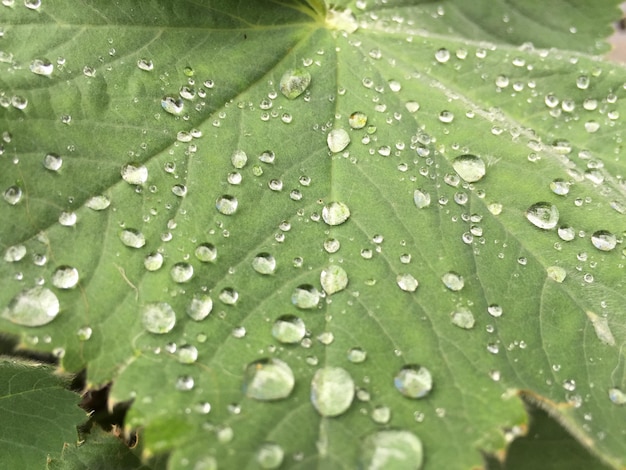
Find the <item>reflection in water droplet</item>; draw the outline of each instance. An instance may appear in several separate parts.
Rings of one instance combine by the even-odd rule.
[[[334,226],[339,225],[347,221],[351,214],[349,209],[347,205],[341,202],[331,202],[325,206],[322,210],[322,218],[327,225]]]
[[[292,344],[299,343],[304,337],[306,333],[306,329],[305,324],[302,319],[294,315],[286,314],[277,318],[272,327],[272,336],[278,341],[285,344]]]
[[[216,260],[217,256],[217,249],[213,244],[209,243],[204,243],[197,246],[195,250],[195,254],[196,258],[202,262],[212,262]]]
[[[617,405],[622,405],[626,404],[626,395],[623,391],[618,388],[614,387],[611,387],[608,392],[609,398],[611,402]]]
[[[262,401],[283,399],[289,396],[293,389],[295,382],[294,376],[292,371],[288,364],[278,359],[270,358],[265,358],[250,363],[245,369],[243,385],[243,391],[247,397]]]
[[[225,215],[230,215],[234,214],[237,210],[238,206],[238,201],[236,197],[229,195],[224,195],[216,200],[216,209],[221,213]]]
[[[53,272],[51,280],[53,285],[58,288],[63,289],[70,289],[75,287],[79,280],[79,274],[77,269],[73,267],[69,266],[60,266]]]
[[[273,274],[276,269],[276,259],[269,253],[264,252],[256,255],[252,262],[252,266],[255,271],[261,274],[266,275]]]
[[[565,280],[567,273],[565,269],[559,266],[550,266],[546,268],[546,269],[548,277],[558,283],[562,283]]]
[[[429,206],[431,202],[431,197],[429,193],[425,192],[422,190],[416,189],[414,192],[414,202],[417,207],[417,208],[421,209]]]
[[[148,170],[146,166],[140,163],[128,163],[123,166],[121,170],[121,175],[124,181],[130,184],[135,185],[141,185],[147,182],[148,176]]]
[[[560,238],[565,241],[573,241],[576,235],[575,230],[573,227],[567,226],[562,226],[564,227],[559,227],[557,231],[559,238]]]
[[[311,382],[311,402],[320,415],[326,417],[332,417],[340,415],[349,409],[354,397],[355,389],[354,381],[348,372],[342,368],[329,366],[317,370]]]
[[[616,247],[617,243],[617,239],[615,235],[608,231],[604,230],[600,230],[593,233],[591,237],[592,244],[599,250],[604,251],[612,251]]]
[[[319,303],[320,299],[320,294],[317,289],[313,286],[309,284],[303,284],[296,287],[292,295],[291,300],[293,304],[297,307],[301,309],[313,309],[317,307]]]
[[[554,179],[550,184],[550,188],[555,194],[560,195],[565,195],[569,193],[569,183],[561,179]]]
[[[421,440],[411,432],[400,430],[384,430],[367,436],[363,441],[361,447],[360,468],[370,470],[418,470],[422,467],[423,459],[423,448]]]
[[[213,306],[213,302],[210,296],[203,294],[192,297],[193,298],[187,307],[186,311],[189,317],[196,321],[200,321],[204,319],[211,313]]]
[[[349,144],[351,140],[349,134],[343,129],[332,129],[329,133],[327,137],[327,144],[331,152],[336,153],[343,151]]]
[[[336,265],[331,265],[322,270],[320,277],[321,286],[328,295],[331,295],[345,289],[348,284],[348,275],[344,269]]]
[[[144,266],[146,270],[151,271],[156,271],[162,267],[164,260],[164,258],[162,254],[158,252],[154,252],[147,255],[144,259]]]
[[[431,374],[429,370],[422,366],[413,364],[404,366],[394,378],[394,384],[397,390],[403,395],[407,397],[416,399],[425,397],[432,390],[433,382]]]
[[[558,223],[559,217],[559,212],[557,207],[547,202],[538,202],[529,207],[526,212],[526,217],[532,224],[541,229],[547,230],[555,228]]]
[[[170,275],[173,281],[180,283],[188,282],[193,276],[194,272],[193,266],[189,264],[184,262],[180,262],[173,265],[170,272]]]
[[[18,325],[34,327],[49,324],[58,314],[60,309],[60,305],[57,297],[51,290],[41,286],[36,287],[24,290],[11,299],[8,306],[2,312],[1,316]]]
[[[152,303],[144,306],[142,314],[142,322],[145,329],[149,332],[157,334],[169,333],[174,328],[176,321],[176,316],[174,311],[169,304],[163,302],[161,303]]]
[[[472,329],[475,324],[475,319],[471,311],[463,307],[458,307],[455,311],[451,313],[451,323],[460,328],[467,329]]]
[[[367,115],[361,112],[353,112],[349,117],[349,124],[351,128],[356,129],[362,129],[367,123],[367,119],[368,121]]]
[[[459,291],[463,289],[464,285],[464,280],[462,276],[454,272],[448,272],[443,275],[441,279],[443,283],[449,290],[454,291]]]
[[[301,95],[309,85],[311,81],[311,74],[305,69],[299,68],[297,69],[291,69],[285,72],[281,78],[280,83],[280,89],[284,96],[292,100]]]
[[[464,180],[470,183],[479,181],[486,175],[486,166],[483,160],[478,156],[467,154],[456,157],[453,161],[452,165],[457,174]]]
[[[260,468],[265,469],[275,469],[281,466],[284,458],[284,450],[278,444],[266,442],[261,445],[256,454],[256,460]]]
[[[231,156],[231,162],[234,168],[239,169],[240,169],[244,168],[247,163],[248,159],[247,154],[242,150],[237,149],[239,150],[235,150]]]
[[[410,292],[415,292],[419,284],[418,281],[410,274],[407,273],[403,274],[398,274],[396,280],[398,285],[403,291]]]

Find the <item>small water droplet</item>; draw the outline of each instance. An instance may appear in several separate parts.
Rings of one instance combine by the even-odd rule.
[[[450,58],[450,53],[448,49],[444,48],[439,48],[435,53],[435,59],[440,63],[447,63]]]
[[[77,336],[79,341],[88,341],[91,337],[93,332],[92,328],[88,326],[84,326],[84,327],[79,328],[76,333]]]
[[[205,319],[211,312],[213,307],[213,302],[211,297],[205,294],[194,296],[190,303],[188,305],[186,311],[189,317],[196,321],[200,321]]]
[[[475,324],[475,319],[471,311],[463,307],[459,307],[455,311],[451,313],[451,323],[460,328],[467,329],[472,329]]]
[[[547,230],[555,228],[559,219],[559,212],[557,207],[547,202],[538,202],[529,207],[526,212],[526,217],[532,224],[541,229]]]
[[[196,347],[192,345],[186,344],[177,349],[177,357],[179,362],[183,364],[191,364],[196,362],[198,355],[198,351]]]
[[[367,123],[368,119],[366,114],[357,111],[352,113],[349,117],[348,121],[351,128],[356,129],[362,129]]]
[[[503,309],[500,305],[496,304],[492,304],[487,307],[488,314],[495,318],[497,318],[501,317],[503,313]]]
[[[343,129],[332,129],[327,136],[327,144],[331,152],[336,153],[343,151],[349,144],[351,139],[348,133]]]
[[[120,239],[125,246],[133,248],[140,248],[146,245],[146,241],[145,236],[140,231],[133,229],[123,229],[119,235]]]
[[[301,309],[313,309],[317,307],[319,303],[320,299],[320,294],[318,290],[313,286],[309,284],[303,284],[296,287],[292,295],[291,300],[293,304],[297,307]]]
[[[58,288],[63,289],[69,289],[74,288],[77,284],[79,280],[79,274],[77,269],[73,267],[69,266],[60,266],[53,272],[51,280],[53,285]]]
[[[431,201],[431,197],[430,194],[422,190],[418,189],[417,188],[414,192],[414,202],[417,207],[417,208],[421,209],[430,206]]]
[[[214,262],[217,258],[217,249],[213,244],[209,243],[204,243],[197,246],[194,253],[196,257],[199,261],[207,263],[208,262]]]
[[[184,375],[179,377],[178,377],[175,384],[175,388],[180,391],[189,391],[193,389],[195,384],[194,378],[188,375]]]
[[[7,249],[4,255],[4,260],[8,262],[15,262],[19,261],[24,258],[27,252],[26,246],[20,244],[19,245],[15,245],[8,248]]]
[[[569,183],[561,179],[554,179],[550,184],[550,188],[555,194],[560,195],[565,195],[569,193]]]
[[[284,450],[278,444],[267,442],[261,445],[256,454],[256,460],[260,468],[265,469],[275,469],[280,467],[284,458]]]
[[[599,250],[604,251],[612,251],[616,247],[617,243],[617,239],[615,235],[608,231],[604,230],[600,230],[593,233],[591,237],[592,244]]]
[[[144,259],[144,266],[146,270],[151,271],[156,271],[162,267],[164,260],[163,254],[156,252],[147,255]]]
[[[96,211],[101,211],[107,209],[110,205],[110,199],[103,195],[98,195],[90,198],[86,201],[85,206],[90,209]]]
[[[376,406],[371,412],[371,417],[374,422],[378,424],[386,424],[390,421],[391,417],[391,410],[389,407],[381,405],[382,406]]]
[[[321,271],[320,279],[321,285],[324,291],[329,295],[336,293],[345,289],[348,284],[348,276],[345,270],[339,266],[335,265],[331,265]]]
[[[347,221],[351,214],[349,209],[347,205],[341,202],[331,202],[325,206],[322,210],[322,218],[327,225],[334,226],[339,225]]]
[[[53,153],[49,153],[44,156],[43,162],[43,166],[47,169],[54,172],[58,171],[61,167],[63,162],[62,158],[57,154]]]
[[[140,69],[144,71],[151,71],[154,69],[154,65],[151,59],[142,58],[137,61],[137,67]]]
[[[128,183],[134,185],[141,185],[147,182],[148,176],[148,170],[146,166],[142,164],[138,163],[128,163],[122,166],[121,175],[124,180]]]
[[[622,405],[626,404],[626,393],[625,393],[620,389],[616,387],[609,388],[608,395],[611,402],[617,405]]]
[[[608,319],[606,317],[600,316],[591,311],[586,311],[586,314],[593,326],[597,337],[602,343],[612,346],[615,346],[616,342],[608,323]]]
[[[365,361],[367,357],[367,355],[366,351],[359,347],[353,347],[348,350],[347,354],[347,358],[350,362],[355,363],[361,363]]]
[[[304,337],[306,333],[306,329],[305,324],[302,319],[294,315],[286,314],[277,318],[272,327],[272,336],[278,341],[285,344],[294,344],[300,342]]]
[[[398,274],[396,280],[398,285],[403,291],[410,292],[415,292],[419,284],[418,281],[410,274],[407,273],[403,274]]]
[[[239,299],[239,295],[238,291],[230,287],[226,287],[220,291],[220,293],[218,297],[220,301],[227,305],[235,305]]]
[[[456,273],[451,271],[444,274],[441,279],[446,288],[452,291],[459,291],[463,289],[464,285],[464,280],[462,276]]]
[[[269,253],[264,252],[256,255],[252,262],[252,266],[255,271],[261,274],[265,275],[269,275],[274,273],[276,269],[276,259]]]
[[[175,115],[180,115],[183,111],[184,107],[184,103],[182,99],[177,97],[169,96],[165,96],[161,101],[161,106],[167,113]]]
[[[361,447],[360,468],[371,470],[403,469],[420,470],[423,462],[423,448],[421,440],[411,432],[402,430],[384,430],[367,436],[363,441]]]
[[[4,191],[3,195],[4,199],[7,203],[11,205],[15,205],[19,203],[22,198],[23,194],[22,189],[18,186],[10,186]]]
[[[567,273],[565,269],[559,266],[550,266],[546,268],[546,269],[548,277],[558,283],[562,283],[565,279],[567,275]]]
[[[486,166],[484,161],[478,156],[469,154],[465,154],[455,158],[452,163],[454,169],[459,176],[465,181],[470,183],[479,181],[486,175]]]
[[[432,375],[428,369],[422,366],[414,364],[403,366],[394,379],[394,385],[399,392],[406,397],[415,399],[422,398],[429,394],[432,389],[433,385]]]
[[[328,366],[317,370],[313,377],[311,384],[311,402],[320,415],[326,417],[332,417],[340,415],[347,411],[353,400],[355,392],[355,387],[354,382],[348,371],[339,367],[332,367]]]
[[[241,169],[245,167],[247,163],[248,159],[247,154],[242,150],[237,149],[239,150],[235,150],[231,156],[231,162],[234,168],[239,169]]]
[[[229,195],[223,195],[216,200],[216,209],[222,214],[226,215],[230,215],[234,214],[237,210],[238,206],[238,201],[236,197]]]
[[[248,365],[245,370],[243,384],[243,391],[247,397],[262,401],[278,400],[288,397],[292,392],[295,382],[294,376],[292,371],[288,364],[278,359],[270,358],[265,358],[253,362]]]
[[[300,68],[296,69],[290,69],[284,73],[280,80],[280,90],[284,96],[291,100],[295,99],[305,91],[311,82],[311,74],[305,69]]]
[[[18,325],[33,327],[42,326],[48,324],[58,315],[60,308],[59,300],[51,290],[41,286],[37,286],[32,288],[24,290],[12,298],[9,304],[3,311],[1,316]]]
[[[36,59],[31,62],[30,67],[29,66],[30,71],[38,75],[46,76],[50,76],[53,72],[54,66],[49,60],[45,59]]]
[[[77,215],[75,212],[69,211],[63,211],[60,215],[58,220],[60,225],[67,227],[71,227],[75,225],[77,221]]]
[[[162,334],[170,332],[174,327],[176,323],[176,315],[171,306],[168,303],[162,302],[160,303],[151,303],[144,306],[142,312],[142,322],[144,327],[148,332],[156,334]]]

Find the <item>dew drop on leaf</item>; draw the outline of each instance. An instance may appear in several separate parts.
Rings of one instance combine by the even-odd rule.
[[[532,224],[541,229],[548,230],[555,228],[558,223],[559,217],[559,212],[557,207],[547,202],[538,202],[529,207],[526,212],[526,217]]]
[[[351,139],[348,133],[343,129],[332,129],[327,136],[327,143],[329,150],[333,153],[337,153],[343,151],[349,144]]]
[[[468,183],[476,182],[482,179],[486,173],[486,166],[484,161],[478,156],[469,154],[465,154],[455,158],[452,163],[454,169],[459,176]]]
[[[109,198],[103,195],[98,195],[90,198],[86,201],[85,206],[90,209],[96,211],[101,211],[106,209],[110,206],[110,202]]]
[[[146,270],[151,272],[159,270],[163,266],[164,258],[162,254],[158,252],[154,252],[147,255],[144,259],[144,266]]]
[[[213,244],[209,243],[204,243],[197,246],[195,250],[195,255],[198,260],[202,262],[212,262],[216,260],[217,256],[217,249]]]
[[[242,150],[237,149],[239,150],[235,150],[231,156],[231,162],[234,168],[239,169],[241,169],[245,167],[247,163],[248,159],[247,154]]]
[[[619,406],[626,404],[626,393],[625,393],[620,389],[616,387],[613,387],[609,389],[608,394],[610,401],[616,405],[621,405]]]
[[[341,202],[331,202],[325,206],[322,210],[322,218],[327,225],[334,226],[339,225],[347,221],[351,214],[349,209],[347,205]]]
[[[386,424],[390,421],[391,417],[391,410],[389,407],[381,405],[382,406],[376,406],[371,412],[371,417],[374,422],[380,424]]]
[[[432,375],[428,369],[419,365],[411,364],[403,367],[394,378],[394,385],[399,392],[406,397],[415,399],[422,398],[429,394],[432,389],[433,385]]]
[[[79,328],[76,333],[77,337],[79,341],[88,341],[91,337],[93,333],[93,332],[92,328],[88,326],[84,326],[84,327]]]
[[[497,318],[501,317],[503,313],[503,309],[500,305],[496,304],[490,304],[487,309],[488,314],[493,317]]]
[[[189,391],[193,389],[195,385],[195,381],[194,378],[188,375],[184,375],[179,377],[178,377],[175,384],[175,388],[180,391]]]
[[[366,114],[362,112],[357,111],[352,113],[349,117],[348,121],[351,128],[354,129],[362,129],[367,124],[368,118]]]
[[[31,62],[29,67],[30,71],[38,75],[46,76],[50,76],[53,72],[54,66],[49,60],[45,59],[36,59]]]
[[[258,273],[265,275],[269,275],[274,273],[276,269],[276,259],[269,253],[264,252],[256,255],[252,261],[252,266],[254,270]]]
[[[284,458],[284,450],[277,443],[266,442],[261,445],[256,454],[256,461],[261,469],[275,469],[280,467]]]
[[[335,265],[330,265],[321,271],[320,280],[321,285],[324,291],[329,295],[336,293],[345,289],[348,284],[348,276],[345,270],[339,266]]]
[[[365,361],[367,357],[367,355],[366,351],[359,347],[353,347],[348,350],[347,354],[347,358],[350,362],[355,363],[361,363]]]
[[[151,71],[154,69],[154,65],[151,59],[142,58],[137,61],[137,67],[140,69],[144,71]]]
[[[130,184],[135,185],[139,185],[143,184],[147,181],[148,177],[148,170],[146,166],[142,164],[138,163],[128,163],[122,166],[121,175],[124,181]]]
[[[421,440],[411,432],[402,430],[386,430],[377,432],[366,437],[361,444],[360,468],[371,470],[385,470],[389,469],[406,470],[418,470],[422,467],[423,459],[423,448]]]
[[[591,237],[592,244],[599,250],[604,251],[612,251],[616,247],[617,243],[617,239],[615,235],[608,231],[604,230],[600,230],[593,233]]]
[[[47,169],[55,172],[59,171],[63,163],[62,157],[57,154],[53,153],[49,153],[44,156],[43,162],[43,166]]]
[[[3,195],[4,199],[7,203],[11,205],[15,205],[19,203],[22,198],[23,194],[22,189],[18,186],[9,186],[4,192]]]
[[[313,377],[311,384],[311,402],[320,415],[326,417],[332,417],[340,415],[347,411],[353,400],[355,392],[355,387],[354,382],[348,371],[339,367],[332,367],[328,366],[317,370]]]
[[[213,306],[213,302],[211,297],[205,294],[194,296],[191,301],[188,305],[186,311],[189,317],[195,321],[199,321],[203,320],[211,313]]]
[[[403,291],[410,292],[415,292],[419,284],[417,280],[410,274],[406,273],[402,274],[398,274],[396,280],[398,285]]]
[[[575,239],[576,233],[574,228],[569,226],[558,227],[557,233],[559,237],[560,238],[564,241],[571,241]]]
[[[69,266],[61,266],[56,269],[52,275],[51,281],[54,286],[60,289],[70,289],[76,286],[79,280],[79,274],[77,269],[73,267]]]
[[[176,323],[176,315],[171,306],[168,303],[162,302],[160,303],[151,303],[144,306],[142,312],[142,322],[144,327],[148,332],[156,334],[162,334],[170,332],[174,327]]]
[[[616,342],[608,323],[608,319],[606,317],[600,316],[595,313],[591,311],[586,311],[587,316],[591,322],[597,337],[602,343],[612,346],[615,346]]]
[[[463,307],[460,307],[450,314],[452,324],[460,328],[465,329],[472,329],[475,324],[475,320],[474,316],[471,311]]]
[[[146,245],[146,241],[145,236],[140,231],[133,229],[123,229],[119,235],[120,239],[125,246],[133,248],[140,248]]]
[[[462,276],[456,273],[451,271],[444,274],[441,279],[446,288],[452,291],[459,291],[463,289],[464,285],[464,280]]]
[[[319,303],[320,299],[320,294],[318,290],[313,286],[309,284],[302,284],[295,288],[292,294],[291,298],[292,304],[301,309],[313,309],[317,307]]]
[[[276,319],[272,327],[272,336],[278,341],[285,344],[292,344],[299,343],[304,337],[306,333],[306,327],[304,321],[300,318],[294,315],[289,314],[285,314]]]
[[[439,48],[435,53],[435,59],[440,63],[447,63],[450,58],[450,53],[448,49],[444,48]]]
[[[265,358],[253,362],[248,365],[245,370],[243,384],[243,391],[247,397],[262,401],[277,400],[288,397],[292,392],[295,382],[294,376],[292,371],[288,364],[278,359],[270,358]]]
[[[58,314],[60,310],[59,298],[49,289],[41,286],[37,286],[29,289],[24,290],[15,296],[10,302],[7,308],[4,309],[1,316],[16,324],[24,326],[35,327],[45,325],[51,322]]]
[[[216,209],[222,214],[226,215],[230,215],[234,214],[237,210],[238,206],[238,202],[237,198],[231,195],[223,195],[216,200]]]
[[[170,114],[177,115],[181,114],[184,108],[184,104],[182,99],[170,96],[165,96],[161,101],[161,105],[164,110]]]
[[[414,192],[414,202],[417,208],[421,209],[430,206],[431,198],[430,194],[417,188]]]
[[[15,262],[19,261],[24,258],[27,252],[26,246],[20,244],[19,245],[15,245],[8,248],[7,249],[4,255],[4,260],[8,262]]]
[[[285,72],[281,78],[280,83],[280,90],[284,96],[291,100],[295,99],[305,91],[311,82],[311,75],[307,70],[300,68],[296,69],[291,69]]]
[[[71,227],[75,225],[77,221],[77,216],[75,212],[69,211],[63,211],[60,215],[58,220],[60,225],[67,227]]]
[[[562,283],[565,279],[567,275],[567,274],[566,270],[562,267],[558,266],[550,266],[546,268],[546,269],[548,277],[558,283]]]
[[[239,295],[238,291],[230,287],[226,287],[220,291],[220,293],[218,297],[221,302],[227,305],[235,305],[239,299]]]
[[[196,362],[198,355],[198,351],[196,347],[192,345],[186,344],[177,349],[177,357],[179,362],[183,364],[191,364]]]

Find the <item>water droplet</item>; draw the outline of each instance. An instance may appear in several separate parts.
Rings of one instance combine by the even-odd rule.
[[[592,244],[599,250],[604,251],[610,251],[615,248],[617,243],[617,239],[615,235],[608,231],[604,230],[600,230],[593,233],[591,237]]]
[[[313,309],[317,307],[319,303],[320,299],[320,294],[317,289],[313,286],[309,284],[303,284],[296,287],[292,295],[291,300],[293,304],[297,307],[301,309]]]
[[[198,355],[198,351],[196,347],[192,345],[186,344],[178,348],[177,355],[178,361],[183,364],[191,364],[196,362]]]
[[[40,8],[42,2],[40,1],[42,0],[24,0],[24,3],[25,7],[32,10],[36,10]]]
[[[336,265],[331,265],[321,271],[320,279],[321,285],[324,291],[329,295],[331,295],[345,289],[348,284],[348,275],[344,269]]]
[[[275,469],[280,467],[284,458],[284,450],[278,444],[266,442],[261,445],[256,454],[256,460],[260,468],[265,469]]]
[[[62,158],[57,154],[53,153],[49,153],[44,156],[43,162],[43,166],[47,169],[54,172],[58,171],[61,167],[63,162]]]
[[[344,368],[328,366],[317,370],[313,377],[311,384],[311,402],[320,415],[326,417],[332,417],[340,415],[347,411],[353,400],[355,392],[355,386],[352,378],[348,372]]]
[[[405,103],[406,110],[407,109],[410,113],[414,113],[416,112],[420,109],[420,105],[418,102],[414,101],[409,101]]]
[[[133,229],[125,229],[120,232],[119,237],[123,244],[128,247],[135,248],[140,248],[146,245],[146,241],[145,236],[140,231]]]
[[[7,308],[4,309],[1,316],[18,325],[34,327],[45,325],[51,322],[58,314],[60,309],[60,305],[57,297],[51,290],[41,286],[36,287],[24,290],[15,296],[10,302]]]
[[[334,226],[339,225],[347,221],[351,214],[349,209],[347,205],[341,202],[332,202],[326,205],[322,210],[322,218],[327,225]]]
[[[178,377],[175,384],[175,388],[180,391],[189,391],[193,389],[195,384],[194,378],[188,375],[184,375],[179,377]]]
[[[146,166],[142,164],[138,163],[127,163],[122,167],[121,172],[122,177],[127,183],[135,185],[142,185],[147,181],[148,177],[148,170]]]
[[[403,274],[398,274],[396,280],[398,285],[403,291],[410,292],[415,292],[419,284],[418,281],[410,274],[407,273]]]
[[[24,258],[27,252],[26,246],[20,244],[19,245],[15,245],[8,248],[7,249],[4,255],[4,260],[8,262],[15,262],[19,261]]]
[[[77,220],[77,216],[75,212],[73,212],[63,211],[60,215],[58,220],[60,225],[67,227],[71,227],[75,225]]]
[[[220,291],[220,293],[218,297],[220,301],[227,305],[234,305],[238,302],[239,295],[238,291],[230,287],[226,287]]]
[[[250,363],[245,369],[243,385],[243,391],[247,397],[263,401],[284,399],[289,396],[293,389],[295,382],[294,376],[292,371],[288,364],[278,359],[270,358],[265,358]]]
[[[284,96],[291,100],[295,99],[305,91],[311,82],[311,74],[305,69],[300,68],[296,69],[291,69],[284,73],[280,81],[280,90]]]
[[[340,241],[334,238],[332,238],[324,241],[324,248],[329,254],[335,253],[339,250],[341,245]]]
[[[186,311],[189,317],[196,321],[200,321],[205,319],[211,312],[213,307],[213,302],[211,297],[207,295],[198,295],[193,297],[193,298],[187,307]]]
[[[574,239],[576,235],[575,230],[573,227],[567,226],[562,226],[564,227],[559,227],[557,231],[559,238],[560,238],[565,241],[569,241],[574,240]]]
[[[237,210],[238,206],[238,201],[235,196],[228,195],[224,195],[216,200],[216,209],[221,213],[225,215],[230,215],[234,214]]]
[[[503,309],[500,305],[496,304],[492,304],[487,307],[488,314],[495,318],[497,318],[501,317],[503,313]]]
[[[569,183],[561,179],[554,179],[550,184],[550,188],[555,194],[560,195],[565,195],[569,193]]]
[[[91,337],[93,332],[92,328],[88,326],[84,326],[84,327],[79,328],[76,333],[77,336],[79,341],[88,341]]]
[[[30,67],[29,66],[30,71],[38,75],[46,76],[50,76],[53,72],[54,66],[49,60],[45,59],[36,59],[31,62]]]
[[[147,255],[144,259],[144,266],[146,270],[151,271],[156,271],[162,267],[164,260],[163,254],[156,252]]]
[[[603,343],[611,346],[615,346],[616,342],[608,323],[608,319],[606,317],[600,316],[591,311],[586,311],[587,316],[591,322],[596,334],[597,338]]]
[[[302,319],[294,315],[286,314],[277,318],[272,327],[272,336],[278,341],[285,344],[294,344],[300,342],[304,337],[306,333],[306,329],[305,324]]]
[[[622,405],[626,404],[626,395],[623,391],[618,388],[614,387],[611,387],[608,392],[609,398],[611,402],[617,405]]]
[[[171,306],[168,303],[162,302],[160,303],[151,303],[144,306],[142,313],[142,322],[144,327],[149,333],[162,334],[170,332],[174,327],[176,323],[176,315]]]
[[[202,262],[212,262],[216,260],[217,256],[217,249],[213,244],[209,243],[204,243],[197,246],[195,250],[195,254],[196,258]]]
[[[232,155],[231,158],[231,162],[234,168],[239,169],[240,169],[244,168],[247,163],[248,159],[247,154],[242,150],[235,150]]]
[[[354,112],[349,116],[349,120],[348,121],[351,128],[356,129],[362,129],[367,123],[367,119],[368,121],[367,115],[361,112]]]
[[[103,195],[98,195],[90,198],[86,201],[85,206],[92,210],[97,211],[105,210],[109,207],[110,203],[110,199]]]
[[[371,470],[405,469],[418,470],[422,467],[423,459],[423,447],[420,439],[412,433],[408,431],[398,430],[385,430],[370,435],[364,439],[361,447],[360,468]]]
[[[555,228],[559,219],[559,212],[557,207],[547,202],[538,202],[529,207],[526,212],[526,217],[532,224],[541,229],[547,230]]]
[[[450,58],[450,51],[445,48],[441,48],[435,52],[435,59],[440,63],[447,63]]]
[[[464,285],[464,280],[462,276],[454,272],[448,272],[443,275],[441,279],[443,283],[449,290],[454,291],[459,291],[463,289]]]
[[[351,139],[348,133],[343,129],[332,129],[327,136],[327,144],[331,152],[336,153],[343,151],[349,144]]]
[[[181,184],[175,184],[177,185],[173,185],[171,189],[173,194],[179,197],[185,197],[187,194],[187,188],[185,185]]]
[[[423,366],[412,364],[403,367],[394,378],[394,385],[399,392],[406,397],[415,399],[422,398],[429,394],[433,386],[432,376],[429,370]]]
[[[252,266],[255,271],[261,274],[266,275],[273,274],[276,269],[276,259],[269,253],[264,252],[256,255],[252,262]]]
[[[152,60],[144,58],[142,58],[137,61],[137,67],[142,70],[145,71],[152,71],[154,67]]]
[[[565,269],[559,266],[550,266],[546,268],[546,269],[548,277],[558,283],[562,283],[565,280],[567,273]]]
[[[467,329],[472,329],[475,324],[475,319],[471,311],[463,307],[459,307],[455,311],[451,313],[451,323],[460,328]]]
[[[452,163],[454,169],[459,176],[465,181],[470,183],[479,181],[486,175],[486,166],[483,160],[478,156],[466,154],[455,158]]]
[[[371,412],[371,417],[374,422],[380,424],[386,424],[390,421],[391,417],[391,410],[389,407],[380,405],[382,406],[376,406]]]
[[[193,266],[189,264],[184,262],[180,262],[173,265],[170,271],[170,275],[173,281],[180,283],[184,283],[189,281],[193,277],[194,271]]]
[[[22,189],[18,186],[11,186],[7,188],[3,194],[4,199],[7,203],[11,205],[15,205],[21,201],[23,194]]]
[[[348,350],[347,354],[347,358],[350,362],[355,363],[361,363],[365,361],[367,357],[367,355],[366,351],[361,348],[357,347],[353,347]]]
[[[69,289],[74,288],[77,284],[79,280],[79,274],[77,269],[73,267],[69,266],[60,266],[53,272],[51,280],[53,285],[58,288],[63,289]]]
[[[430,194],[419,189],[414,190],[414,202],[417,207],[417,208],[421,209],[429,206],[431,202],[431,198]]]
[[[178,115],[182,113],[184,108],[184,101],[180,98],[169,96],[165,96],[161,101],[161,105],[164,110],[169,114]]]

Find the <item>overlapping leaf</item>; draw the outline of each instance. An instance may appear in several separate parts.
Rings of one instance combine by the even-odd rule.
[[[481,463],[480,451],[496,452],[526,416],[514,391],[524,390],[557,415],[574,435],[613,466],[624,465],[623,409],[617,406],[623,386],[623,233],[626,202],[621,158],[624,70],[595,59],[615,10],[582,2],[550,3],[562,16],[558,19],[537,2],[489,2],[477,7],[461,2],[358,2],[327,12],[316,2],[153,2],[131,7],[58,2],[34,8],[5,7],[0,116],[3,134],[2,181],[7,203],[0,208],[2,221],[3,330],[22,334],[26,346],[56,351],[69,371],[87,365],[90,384],[114,381],[114,400],[134,399],[127,425],[144,427],[147,453],[171,452],[171,468],[254,467],[283,460],[286,467],[353,468],[358,461],[367,467],[377,446],[390,455],[381,431],[408,432],[422,440],[425,468],[466,468]],[[311,379],[332,366],[347,370],[357,389],[349,410],[323,418],[311,402]],[[264,381],[243,385],[274,360],[281,360],[296,376],[293,391],[266,391]],[[429,369],[433,388],[421,398],[404,397],[401,370]],[[301,318],[307,334],[293,346],[274,330],[277,318]],[[302,94],[288,92],[288,78],[311,76]],[[212,301],[212,312],[201,321],[193,309],[208,296]],[[49,323],[28,316],[56,311],[60,313]],[[547,209],[528,220],[527,211],[538,202]]]

